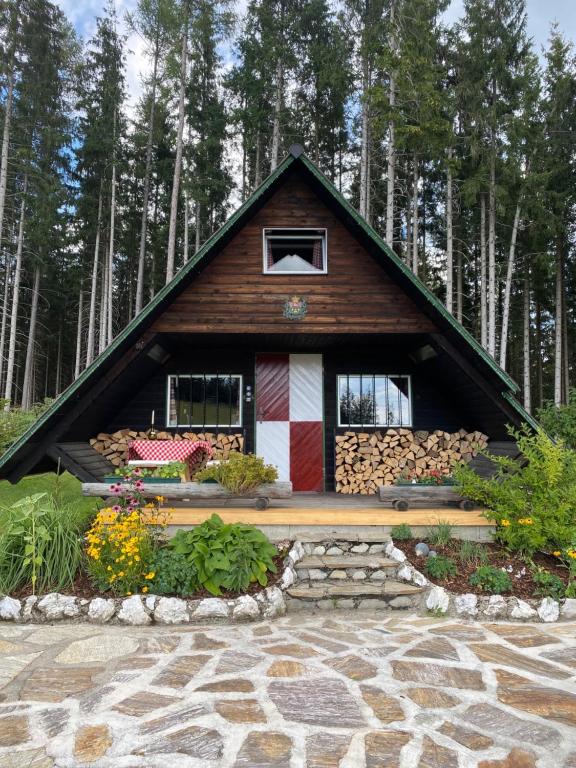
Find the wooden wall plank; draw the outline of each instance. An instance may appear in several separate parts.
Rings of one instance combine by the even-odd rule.
[[[424,333],[437,331],[434,325],[415,304],[391,279],[306,183],[295,175],[282,186],[253,218],[194,280],[152,326],[158,332],[307,334],[312,333]],[[328,228],[328,274],[288,275],[262,275],[262,230],[271,226],[282,227]],[[284,301],[292,295],[303,296],[307,302],[307,316],[298,322],[283,318]]]

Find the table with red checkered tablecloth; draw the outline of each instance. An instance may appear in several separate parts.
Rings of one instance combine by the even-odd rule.
[[[209,443],[205,441],[177,440],[151,440],[142,439],[132,441],[128,447],[128,461],[137,460],[153,462],[182,462],[188,464],[191,478],[204,466],[212,454],[212,449]]]

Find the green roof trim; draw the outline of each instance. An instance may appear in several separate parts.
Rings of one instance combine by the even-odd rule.
[[[81,387],[122,345],[138,328],[184,280],[197,264],[202,261],[234,226],[294,163],[299,162],[308,170],[334,200],[359,226],[374,243],[414,286],[426,300],[450,325],[503,382],[512,393],[518,391],[519,387],[512,379],[481,346],[471,334],[449,313],[445,307],[346,200],[320,170],[304,155],[301,147],[295,144],[288,155],[252,194],[204,244],[194,256],[179,270],[170,283],[164,286],[136,317],[131,320],[112,342],[55,401],[50,408],[15,441],[0,459],[1,470],[26,443]],[[529,424],[536,428],[537,424],[507,390],[501,394]]]
[[[458,321],[448,311],[444,305],[424,284],[352,206],[348,202],[314,164],[310,162],[306,156],[302,156],[301,161],[314,175],[326,189],[349,214],[374,242],[414,285],[427,300],[450,324],[473,349],[504,382],[513,392],[517,392],[520,386],[498,365],[494,359]]]
[[[289,154],[283,161],[263,182],[254,192],[211,237],[207,240],[199,250],[177,273],[171,282],[164,286],[136,317],[132,319],[105,350],[97,356],[90,366],[85,369],[75,381],[71,383],[55,401],[10,447],[0,458],[0,470],[38,429],[67,402],[70,398],[81,386],[113,353],[142,322],[153,312],[166,296],[170,294],[191,270],[222,238],[242,216],[283,173],[293,163],[294,157]]]

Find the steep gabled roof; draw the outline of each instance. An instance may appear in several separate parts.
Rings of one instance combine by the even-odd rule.
[[[13,472],[17,463],[26,453],[26,447],[36,447],[38,439],[59,416],[70,401],[74,402],[98,375],[106,370],[149,328],[152,323],[188,284],[210,259],[261,206],[289,173],[299,170],[319,189],[330,206],[355,229],[356,233],[372,246],[371,251],[387,271],[396,278],[440,329],[449,333],[460,342],[460,348],[467,350],[468,358],[500,385],[501,394],[524,421],[536,428],[536,423],[513,396],[519,388],[510,377],[447,310],[444,306],[345,199],[324,175],[303,153],[302,147],[294,145],[285,159],[232,215],[221,228],[210,237],[193,257],[180,269],[171,282],[162,288],[153,299],[118,335],[108,347],[60,396],[44,414],[16,441],[0,459],[0,476]]]

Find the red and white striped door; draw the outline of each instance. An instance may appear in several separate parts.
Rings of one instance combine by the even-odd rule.
[[[280,480],[291,480],[294,491],[322,491],[324,486],[323,437],[323,377],[322,354],[263,354],[256,357],[256,453],[278,468]]]

